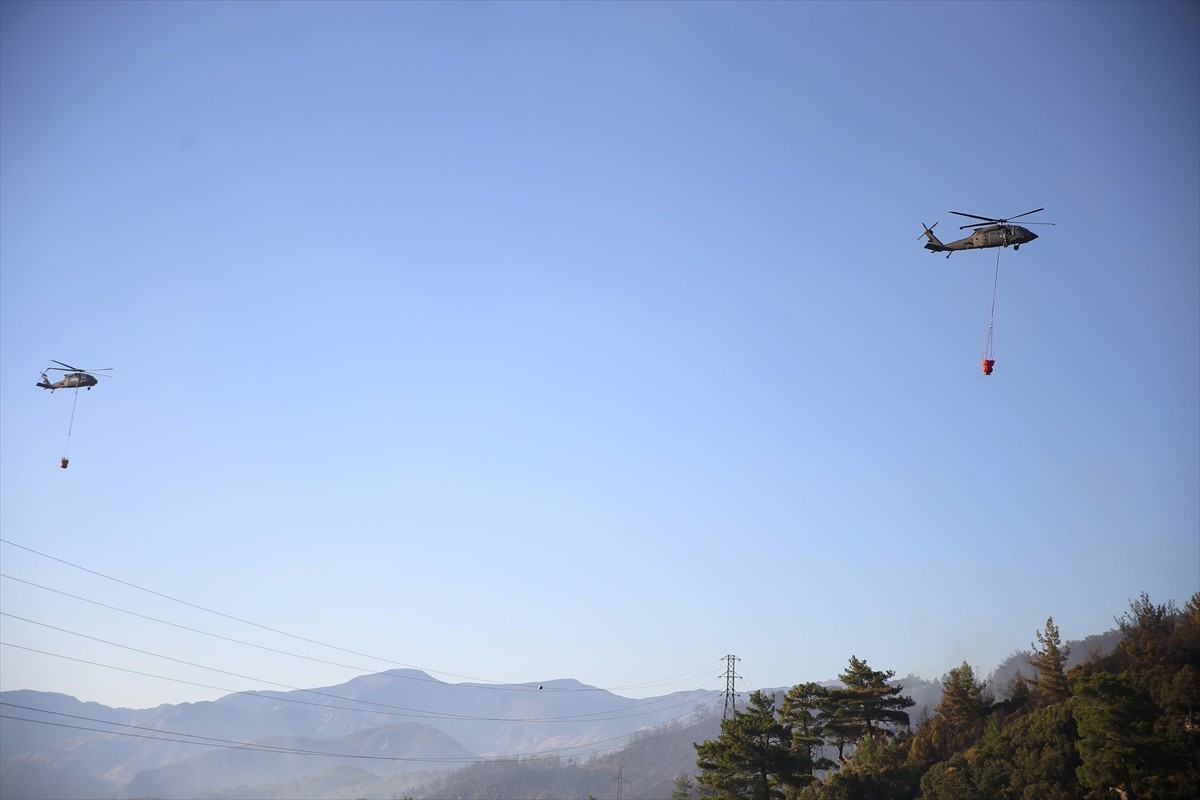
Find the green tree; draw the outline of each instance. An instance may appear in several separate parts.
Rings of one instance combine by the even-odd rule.
[[[673,788],[671,796],[671,800],[692,800],[695,786],[693,779],[686,773],[680,772],[673,778]]]
[[[1036,633],[1038,645],[1031,644],[1032,654],[1029,659],[1030,664],[1037,670],[1036,691],[1043,704],[1061,702],[1070,695],[1066,672],[1066,663],[1070,649],[1062,644],[1058,628],[1051,617],[1047,620],[1045,630]]]
[[[829,704],[830,690],[819,684],[810,682],[793,686],[785,695],[779,715],[781,720],[791,731],[792,748],[806,760],[809,771],[831,769],[834,765],[832,761],[818,755],[820,749],[825,743],[825,727],[821,712]]]
[[[1141,798],[1147,777],[1155,772],[1164,754],[1153,736],[1156,709],[1150,697],[1136,686],[1126,673],[1118,674],[1099,672],[1081,678],[1075,683],[1073,713],[1079,732],[1078,751],[1082,762],[1076,772],[1080,781],[1085,787],[1106,791],[1112,789],[1125,794]]]
[[[1023,675],[1019,673],[1014,676],[1009,685],[1008,695],[1009,699],[1004,704],[1006,709],[1013,711],[1019,711],[1029,704],[1032,693],[1031,684],[1030,680]]]
[[[1180,797],[1200,797],[1200,668],[1190,663],[1182,666],[1169,684],[1163,687],[1162,711],[1156,723],[1156,731],[1161,736],[1164,746],[1172,756],[1170,775],[1165,782],[1174,787]]]
[[[934,715],[916,730],[909,753],[910,764],[923,770],[936,762],[946,760],[957,751],[966,749],[977,742],[983,735],[985,723],[993,699],[989,690],[977,680],[971,666],[965,662],[961,666],[950,671],[942,680],[943,693]]]
[[[943,695],[934,713],[944,719],[953,734],[963,746],[972,742],[982,734],[984,721],[992,701],[991,693],[987,689],[984,684],[978,681],[970,665],[965,660],[960,667],[951,670],[943,681]]]
[[[1175,633],[1175,638],[1181,653],[1181,661],[1200,667],[1200,591],[1189,599],[1179,617],[1179,621]]]
[[[803,783],[809,772],[809,766],[792,747],[791,730],[775,716],[774,696],[756,690],[750,695],[748,708],[744,711],[736,711],[721,723],[721,734],[717,739],[694,745],[698,755],[697,764],[700,770],[697,780],[719,800],[779,800],[785,797],[787,790]]]
[[[939,762],[923,775],[920,782],[920,797],[924,800],[984,800],[986,796],[981,794],[974,784],[970,765],[963,753],[957,753],[947,762]]]
[[[1030,712],[1003,729],[994,718],[988,722],[983,738],[975,748],[969,750],[973,781],[981,797],[1011,800],[1082,800],[1084,793],[1075,774],[1080,762],[1076,748],[1077,734],[1069,703],[1059,703]]]
[[[1193,596],[1181,611],[1171,602],[1156,605],[1144,592],[1117,621],[1123,637],[1112,655],[1085,667],[1075,681],[1074,707],[1081,735],[1080,750],[1085,762],[1080,771],[1080,781],[1117,787],[1140,799],[1200,797],[1200,594]]]
[[[891,736],[900,728],[907,728],[910,718],[905,709],[914,705],[914,700],[901,694],[903,686],[890,686],[887,682],[894,677],[894,671],[873,671],[865,661],[852,656],[846,669],[839,676],[845,687],[831,690],[827,702],[820,713],[820,720],[825,730],[826,741],[838,748],[839,760],[845,763],[845,747],[849,744],[857,744],[866,734],[877,738]]]
[[[1141,672],[1153,674],[1170,664],[1179,662],[1173,640],[1173,635],[1181,614],[1170,600],[1165,604],[1154,604],[1144,591],[1137,600],[1131,602],[1130,610],[1116,620],[1123,637],[1118,648],[1127,659],[1125,666]]]
[[[857,746],[852,761],[841,771],[831,774],[816,796],[823,800],[893,800],[916,797],[921,773],[908,763],[908,746],[911,742],[911,735],[905,733],[889,739],[868,734],[863,736]]]

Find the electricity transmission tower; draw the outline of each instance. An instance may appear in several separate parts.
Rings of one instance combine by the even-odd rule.
[[[623,765],[618,765],[618,776],[610,781],[616,783],[616,800],[624,800],[624,784],[631,784],[631,781],[623,777]]]
[[[736,679],[742,677],[736,674],[735,668],[736,662],[741,660],[733,654],[725,656],[726,666],[725,678],[726,680],[726,686],[724,694],[724,706],[722,720],[727,719],[735,709],[737,694],[735,686]]]

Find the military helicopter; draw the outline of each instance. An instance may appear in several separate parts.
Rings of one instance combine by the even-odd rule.
[[[112,377],[108,375],[95,376],[89,372],[104,372],[109,371],[113,368],[103,368],[86,371],[52,359],[52,362],[62,366],[49,368],[41,373],[41,381],[36,384],[38,387],[51,390],[74,388],[86,388],[90,391],[91,387],[98,384],[98,377]],[[61,380],[52,383],[47,375],[47,371],[60,371],[65,373]]]
[[[924,234],[929,240],[924,247],[932,252],[946,252],[947,259],[955,251],[962,250],[1013,246],[1014,251],[1019,250],[1020,245],[1034,240],[1039,237],[1025,227],[1009,224],[1012,220],[1042,211],[1043,207],[1008,219],[990,218],[954,211],[948,213],[985,221],[977,223],[960,226],[960,230],[971,228],[976,229],[968,237],[948,243],[941,242],[931,230],[937,225],[927,227],[922,223]],[[1052,225],[1055,223],[1046,223],[1026,222],[1030,224]]]

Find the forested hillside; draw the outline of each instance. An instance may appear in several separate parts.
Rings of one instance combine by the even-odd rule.
[[[1017,676],[1000,702],[965,662],[945,677],[943,697],[930,718],[916,727],[908,717],[906,697],[887,682],[892,673],[877,671],[852,656],[840,689],[806,683],[792,688],[778,707],[773,696],[755,692],[748,707],[723,722],[721,736],[696,746],[699,767],[695,784],[680,780],[675,799],[698,796],[700,789],[719,800],[1045,800],[1169,800],[1200,797],[1200,592],[1181,611],[1171,602],[1156,605],[1144,593],[1118,621],[1120,641],[1110,654],[1100,649],[1074,668],[1068,668],[1070,653],[1051,617],[1039,632],[1029,658],[1033,677]],[[832,745],[839,753],[836,761],[824,755]]]

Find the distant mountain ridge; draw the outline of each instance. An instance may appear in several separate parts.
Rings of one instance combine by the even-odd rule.
[[[722,692],[697,689],[644,699],[627,698],[568,679],[518,685],[447,684],[420,671],[403,669],[357,677],[338,685],[305,690],[237,693],[216,700],[140,709],[114,708],[60,694],[22,690],[0,693],[7,718],[0,719],[0,796],[8,800],[62,800],[146,797],[211,800],[269,798],[435,797],[474,794],[482,784],[503,791],[558,797],[564,786],[603,797],[619,765],[628,768],[631,796],[670,796],[670,780],[680,772],[695,773],[695,752],[690,744],[718,736]],[[909,676],[895,680],[915,702],[910,712],[914,725],[931,713],[941,698],[941,682]],[[1068,643],[1072,664],[1114,647],[1116,631]],[[998,666],[989,679],[998,695],[1017,672],[1031,674],[1023,651]]]
[[[0,694],[10,716],[33,720],[0,719],[4,756],[0,764],[0,793],[6,798],[81,798],[139,796],[186,798],[240,784],[261,784],[342,767],[370,766],[372,774],[460,764],[465,760],[536,753],[566,754],[618,748],[637,730],[685,718],[719,693],[705,690],[680,692],[655,698],[627,698],[568,679],[525,685],[447,684],[417,670],[395,670],[355,678],[343,684],[306,690],[237,693],[212,701],[159,706],[153,709],[115,709],[53,693],[21,691]],[[263,751],[281,747],[307,754]]]

